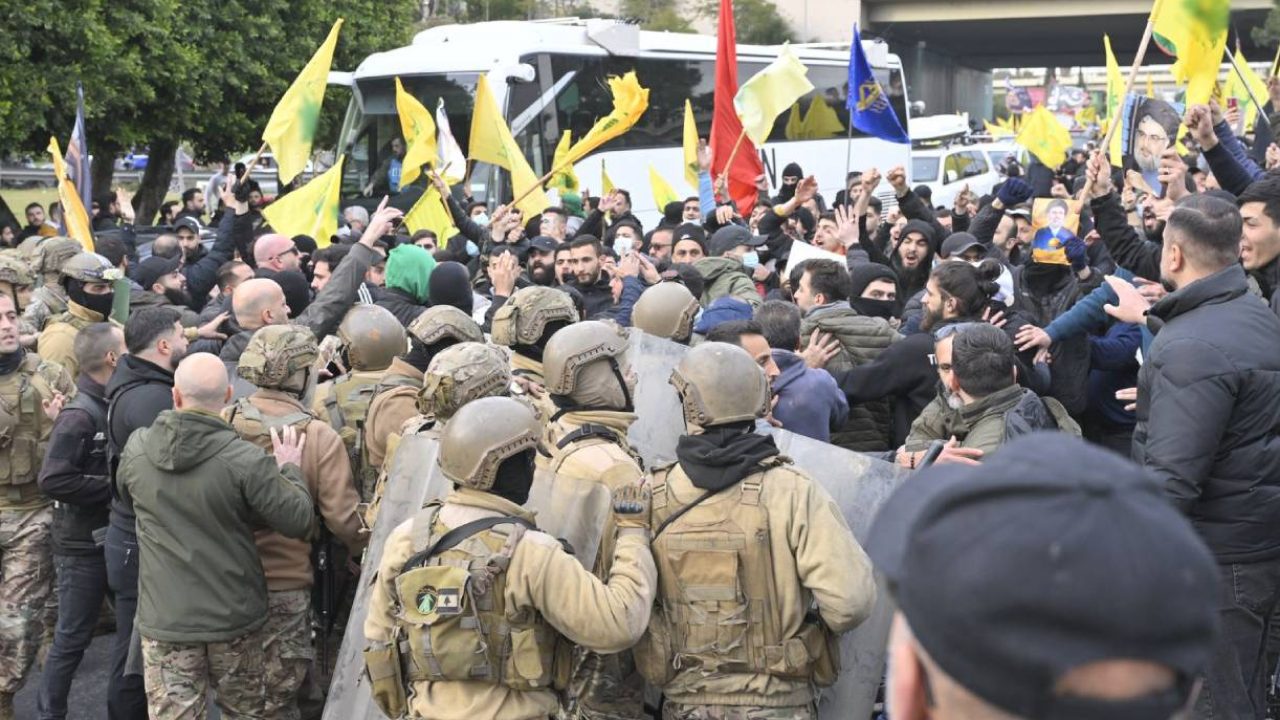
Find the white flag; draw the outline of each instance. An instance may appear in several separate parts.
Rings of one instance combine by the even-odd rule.
[[[436,112],[437,140],[439,159],[438,167],[443,169],[442,175],[446,182],[453,184],[459,182],[466,176],[466,158],[452,133],[446,111],[443,98],[439,98]]]

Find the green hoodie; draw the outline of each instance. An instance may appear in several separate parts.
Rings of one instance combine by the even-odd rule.
[[[299,467],[289,464],[279,471],[273,457],[238,436],[232,428],[215,415],[197,411],[163,411],[151,426],[134,432],[124,448],[116,479],[122,494],[131,499],[136,512],[139,552],[139,597],[136,623],[141,635],[152,640],[183,643],[226,642],[258,629],[267,620],[267,589],[254,538],[254,530],[265,525],[293,538],[309,537],[315,513]]]
[[[700,304],[705,308],[720,297],[731,296],[749,303],[753,309],[762,305],[762,299],[741,261],[732,257],[705,257],[694,262],[693,266],[702,275],[705,284]]]
[[[428,299],[428,279],[436,264],[433,256],[426,250],[416,245],[407,244],[398,246],[391,251],[387,259],[385,279],[385,285],[390,288],[396,288],[412,295],[419,304],[425,304]]]

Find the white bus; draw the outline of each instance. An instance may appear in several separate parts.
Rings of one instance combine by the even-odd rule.
[[[650,163],[680,193],[696,197],[682,171],[682,132],[685,99],[691,99],[701,138],[709,135],[714,102],[716,41],[713,36],[641,31],[635,26],[615,21],[570,19],[540,22],[506,21],[442,26],[423,31],[408,46],[368,56],[353,73],[331,72],[329,83],[350,87],[353,96],[340,133],[339,152],[347,154],[343,196],[357,195],[390,151],[391,139],[400,132],[395,107],[395,77],[432,112],[443,97],[455,137],[466,152],[476,81],[485,72],[516,140],[537,174],[547,173],[562,131],[568,128],[576,141],[613,108],[606,78],[635,70],[641,85],[649,89],[649,107],[634,128],[577,163],[575,170],[583,187],[600,194],[602,161],[616,186],[630,191],[634,212],[648,227],[656,223],[661,213],[651,194],[648,170]],[[910,146],[883,141],[854,130],[852,142],[847,139],[848,46],[793,46],[816,90],[800,100],[800,111],[807,111],[815,95],[820,93],[834,113],[835,121],[822,124],[826,139],[787,139],[788,112],[780,116],[769,139],[759,151],[771,187],[776,190],[783,168],[792,161],[817,178],[828,205],[843,188],[846,169],[910,167]],[[865,52],[903,125],[907,127],[907,101],[901,63],[882,41],[864,41]],[[473,196],[493,204],[511,199],[509,175],[494,166],[475,163],[469,179]],[[776,57],[777,47],[738,45],[739,83],[745,82]],[[895,204],[891,190],[883,185],[878,192],[888,208]]]

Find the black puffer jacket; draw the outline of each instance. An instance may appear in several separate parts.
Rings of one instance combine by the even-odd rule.
[[[1236,264],[1177,290],[1152,306],[1149,315],[1164,323],[1150,348],[1148,358],[1139,372],[1133,456],[1162,479],[1170,497],[1188,516],[1221,563],[1256,562],[1280,556],[1280,418],[1280,321],[1260,299],[1248,293],[1245,272]]]
[[[127,353],[121,360],[106,387],[106,398],[110,406],[107,439],[109,458],[119,458],[130,435],[137,429],[150,426],[161,412],[172,408],[173,373],[135,355]],[[110,513],[110,524],[130,534],[135,534],[135,516],[131,501],[120,497],[113,485]]]

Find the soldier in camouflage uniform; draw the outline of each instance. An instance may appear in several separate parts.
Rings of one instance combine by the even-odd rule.
[[[222,416],[242,438],[269,452],[271,448],[271,431],[293,426],[307,441],[300,459],[303,477],[320,517],[353,557],[358,557],[366,541],[358,513],[359,498],[353,484],[342,441],[334,429],[305,409],[302,400],[310,385],[318,352],[315,336],[307,327],[274,324],[257,330],[240,357],[236,373],[259,389],[224,410]],[[255,537],[268,589],[268,611],[264,634],[264,676],[267,684],[265,717],[292,720],[300,718],[297,696],[314,656],[311,640],[311,592],[314,581],[310,543],[273,532],[259,531]]]
[[[42,280],[42,285],[34,290],[30,303],[23,310],[23,320],[30,324],[37,333],[43,330],[49,319],[67,310],[67,293],[61,282],[61,270],[64,263],[83,251],[81,244],[74,239],[63,237],[54,237],[39,243],[30,259],[32,269]]]
[[[626,360],[627,342],[626,332],[612,323],[589,321],[573,324],[555,333],[546,345],[544,356],[545,389],[558,410],[547,425],[547,445],[551,457],[539,456],[539,466],[556,477],[556,487],[572,491],[573,485],[600,483],[611,491],[644,483],[644,471],[638,455],[627,441],[627,430],[635,420],[633,412],[634,375]],[[565,717],[592,720],[638,720],[646,717],[643,708],[644,680],[636,670],[630,651],[615,654],[577,653],[574,674],[569,686]],[[608,513],[592,519],[603,528],[599,550],[595,556],[594,573],[603,580],[609,576],[615,530]]]
[[[493,343],[511,348],[513,375],[523,381],[522,388],[532,382],[540,386],[543,382],[543,350],[554,332],[581,320],[571,297],[563,291],[548,287],[531,286],[517,290],[494,314],[491,326],[491,335]],[[557,410],[545,396],[539,397],[534,393],[534,402],[544,423]]]
[[[54,419],[65,401],[76,394],[72,380],[62,368],[22,349],[19,342],[18,315],[12,297],[0,295],[0,483],[5,487],[0,493],[0,720],[13,719],[12,697],[21,687],[36,655],[43,630],[43,612],[52,590],[53,571],[50,538],[53,515],[51,502],[38,489],[37,479]]]
[[[66,311],[49,319],[39,337],[37,349],[46,360],[60,364],[73,376],[78,375],[78,367],[73,350],[75,335],[82,329],[97,322],[117,322],[110,319],[114,295],[112,282],[121,276],[121,272],[99,255],[81,252],[64,263],[61,270],[62,282],[68,297]]]
[[[0,251],[0,294],[8,295],[14,299],[17,309],[20,314],[32,303],[34,277],[29,264],[14,250]],[[20,318],[20,340],[24,347],[34,347],[39,334],[37,329],[24,318]]]

